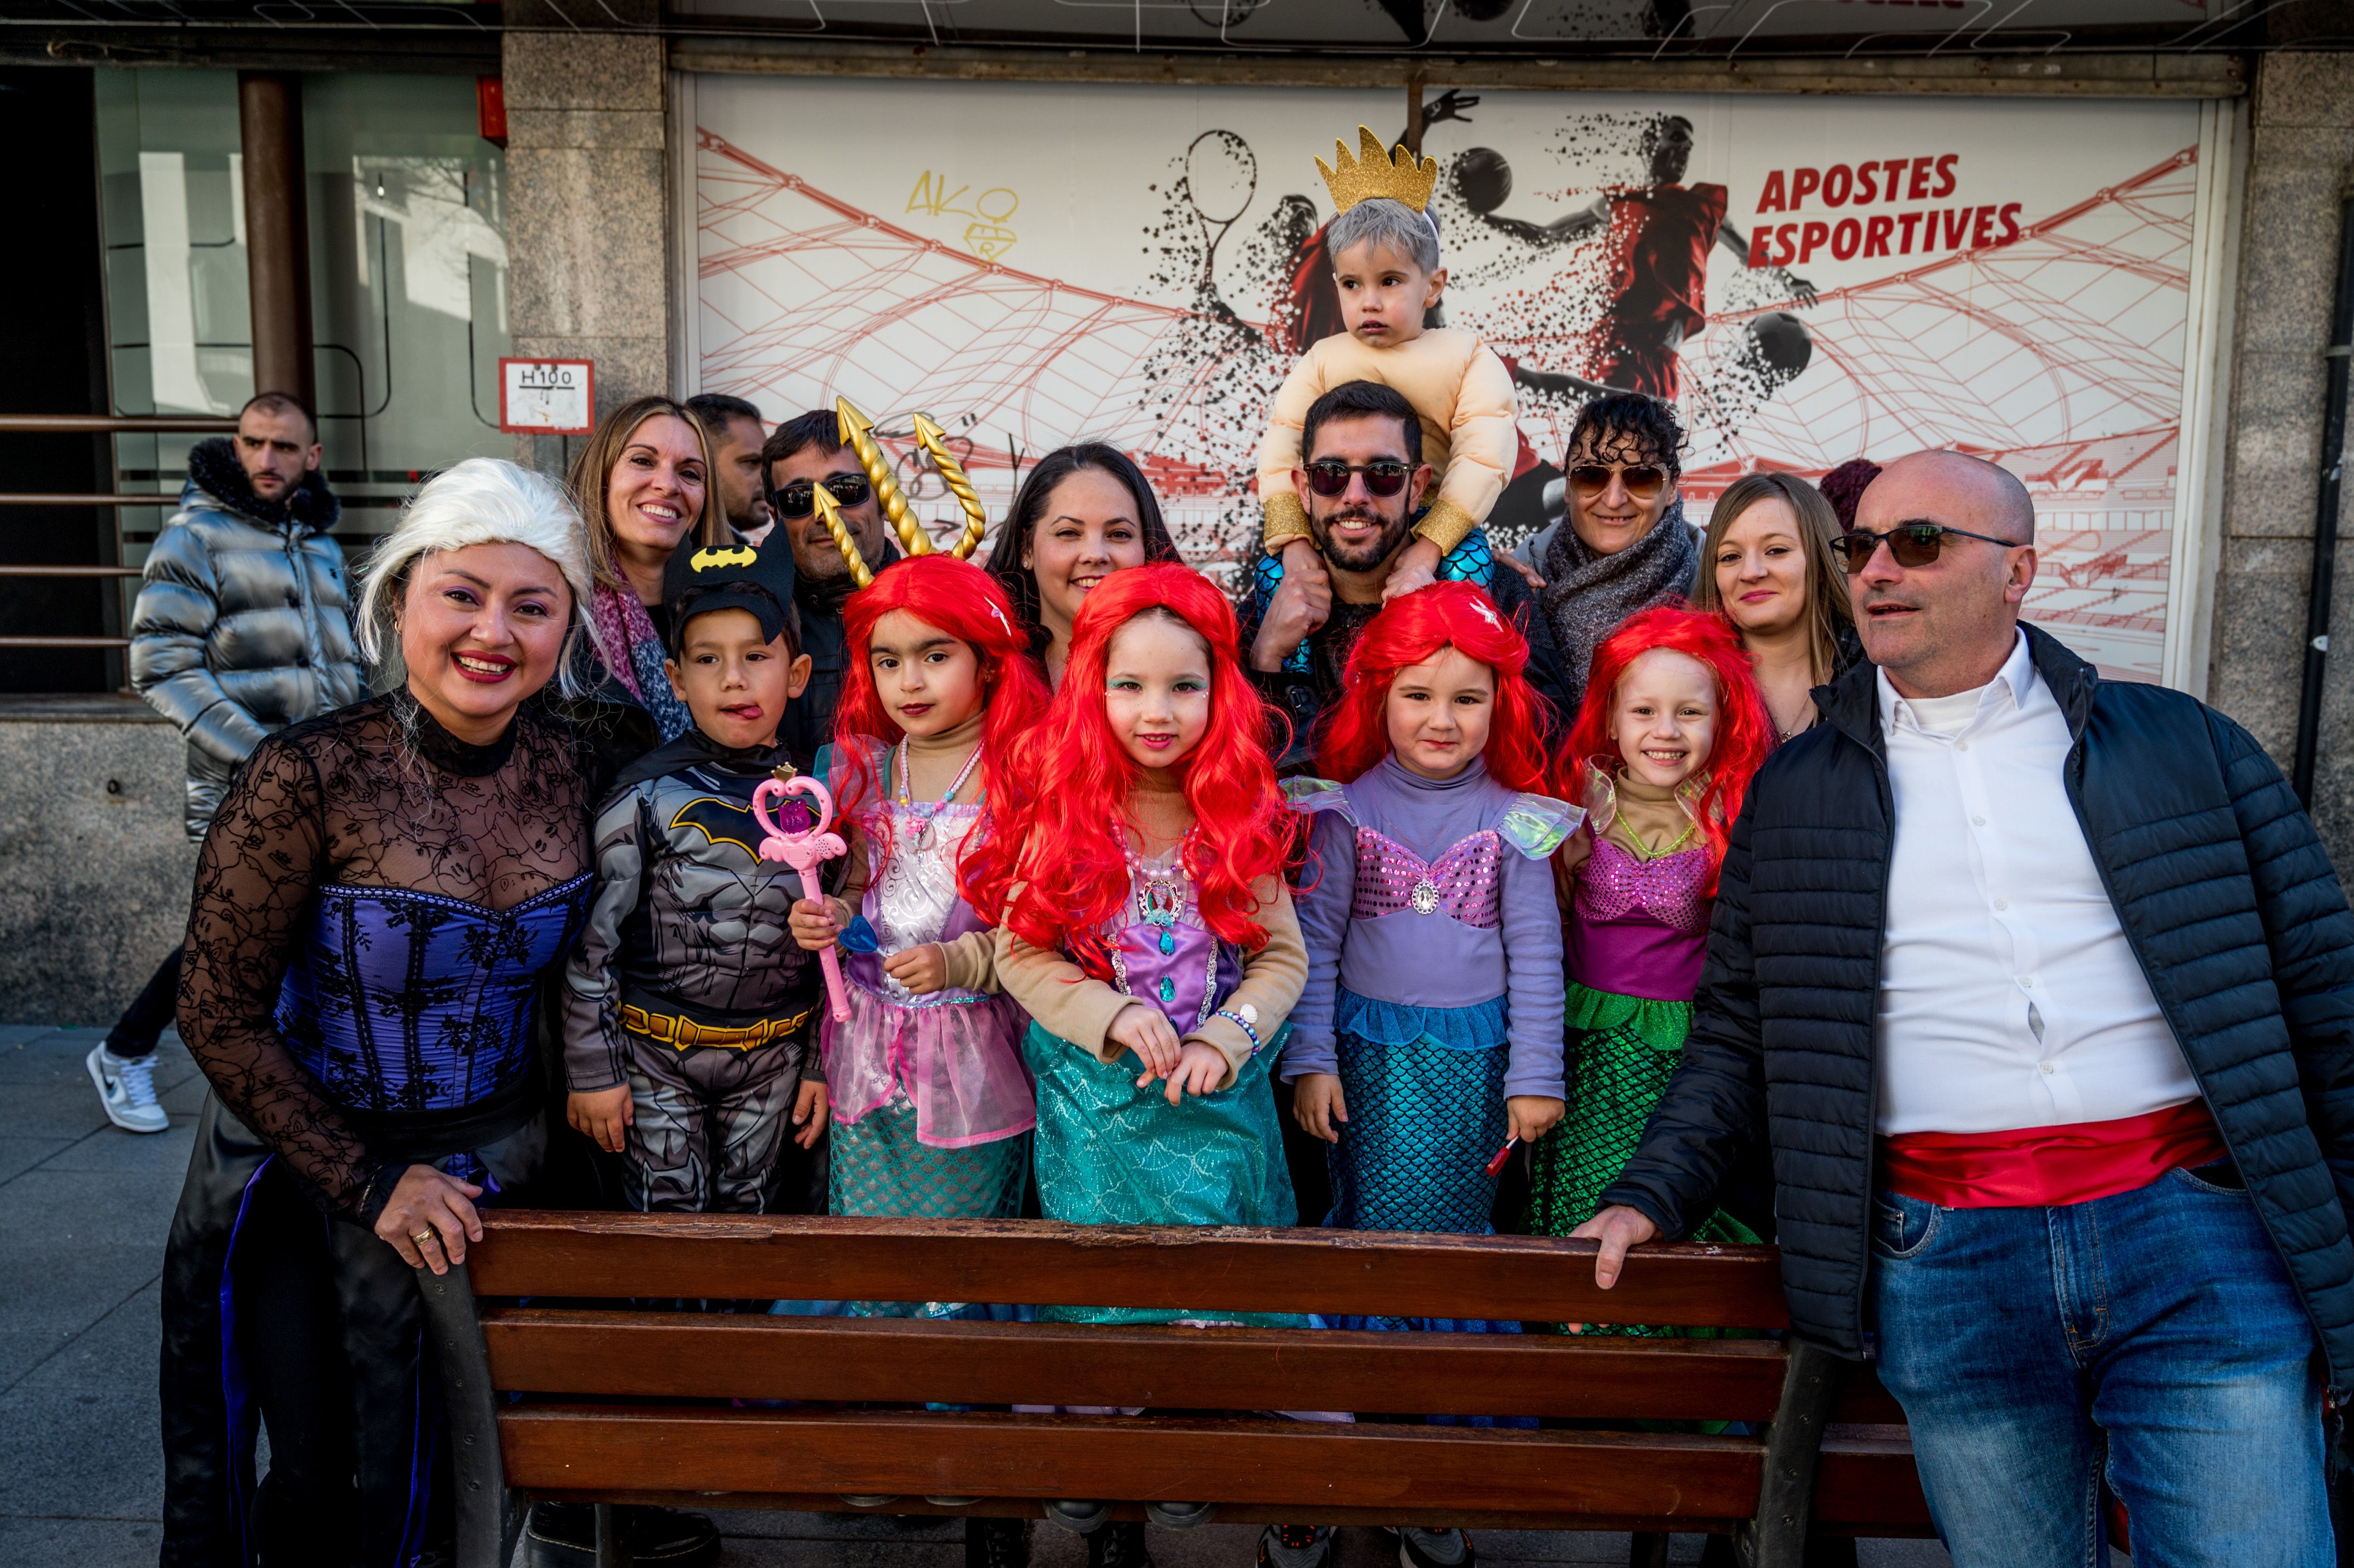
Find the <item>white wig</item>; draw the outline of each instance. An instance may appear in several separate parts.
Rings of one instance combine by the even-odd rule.
[[[563,690],[573,692],[578,641],[583,633],[597,641],[588,600],[594,584],[583,523],[561,487],[547,478],[508,461],[481,457],[465,460],[435,476],[413,498],[371,556],[362,589],[356,628],[362,651],[371,662],[381,663],[398,648],[395,616],[415,563],[428,556],[482,544],[520,544],[539,553],[559,570],[570,589],[572,603],[558,678]]]

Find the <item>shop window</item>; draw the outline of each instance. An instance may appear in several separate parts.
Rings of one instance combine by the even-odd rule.
[[[514,442],[496,430],[497,361],[509,345],[504,152],[480,136],[474,78],[316,73],[302,78],[316,391],[328,477],[346,507],[338,535],[355,562],[423,478],[470,455],[512,456]],[[120,414],[234,413],[253,390],[236,72],[155,69],[98,71],[97,114],[112,404]],[[177,493],[193,435],[117,437],[118,489]],[[123,509],[123,561],[136,566],[169,510]]]

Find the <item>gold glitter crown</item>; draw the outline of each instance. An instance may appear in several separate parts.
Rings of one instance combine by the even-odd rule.
[[[1423,211],[1432,193],[1439,168],[1435,158],[1417,159],[1401,143],[1391,154],[1371,129],[1360,124],[1361,155],[1352,158],[1342,141],[1336,140],[1336,166],[1327,164],[1320,157],[1316,160],[1339,213],[1344,213],[1364,200],[1378,197],[1397,200],[1418,213]]]

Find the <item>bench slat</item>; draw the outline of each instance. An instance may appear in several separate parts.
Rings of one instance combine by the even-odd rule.
[[[1783,1386],[1783,1350],[1776,1340],[1573,1339],[1541,1336],[970,1323],[495,1307],[482,1313],[493,1381],[502,1389],[601,1397],[735,1397],[811,1400],[1366,1411],[1561,1416],[1767,1420]],[[1868,1371],[1857,1368],[1835,1419],[1856,1424],[1901,1420]]]
[[[1762,1459],[1755,1439],[1673,1435],[1549,1432],[1296,1422],[886,1413],[812,1414],[702,1409],[525,1405],[501,1412],[499,1425],[509,1484],[526,1489],[1066,1497],[1283,1505],[1306,1520],[1326,1509],[1369,1509],[1419,1521],[1459,1511],[1741,1518],[1755,1507]]]
[[[884,1510],[848,1510],[836,1494],[812,1493],[716,1494],[620,1489],[578,1491],[540,1487],[530,1495],[558,1501],[637,1504],[704,1511],[725,1510],[847,1513],[875,1512],[939,1518],[967,1517],[1039,1518],[1041,1503],[1035,1499],[983,1499],[970,1505],[940,1508],[915,1495],[900,1496]],[[1682,1515],[1672,1518],[1537,1510],[1506,1513],[1457,1510],[1422,1521],[1478,1530],[1728,1532],[1742,1521]],[[1923,1509],[1919,1519],[1817,1520],[1817,1533],[1824,1536],[1925,1537],[1935,1533]],[[1274,1504],[1220,1504],[1219,1523],[1299,1523],[1296,1511]],[[1394,1525],[1399,1521],[1393,1510],[1322,1510],[1315,1522],[1344,1526]],[[1140,1504],[1116,1504],[1110,1517],[1133,1522],[1146,1520]],[[1861,1478],[1879,1487],[1878,1477]]]
[[[1466,1237],[1303,1229],[1076,1226],[1052,1222],[733,1215],[615,1214],[498,1210],[484,1212],[485,1238],[468,1251],[475,1291],[487,1296],[945,1300],[1215,1310],[1667,1323],[1701,1327],[1787,1328],[1787,1319],[1774,1248],[1661,1245],[1636,1251],[1614,1291],[1597,1292],[1591,1280],[1594,1243],[1513,1236]]]

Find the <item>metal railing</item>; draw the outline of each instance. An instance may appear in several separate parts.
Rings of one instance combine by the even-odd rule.
[[[234,431],[238,421],[225,417],[0,414],[0,434],[90,434],[117,435],[174,433],[227,434]],[[65,506],[176,506],[178,497],[172,493],[0,493],[0,507]],[[0,577],[105,579],[136,578],[143,575],[140,568],[113,565],[0,565]],[[0,649],[128,650],[131,641],[128,637],[79,636],[0,636]]]

